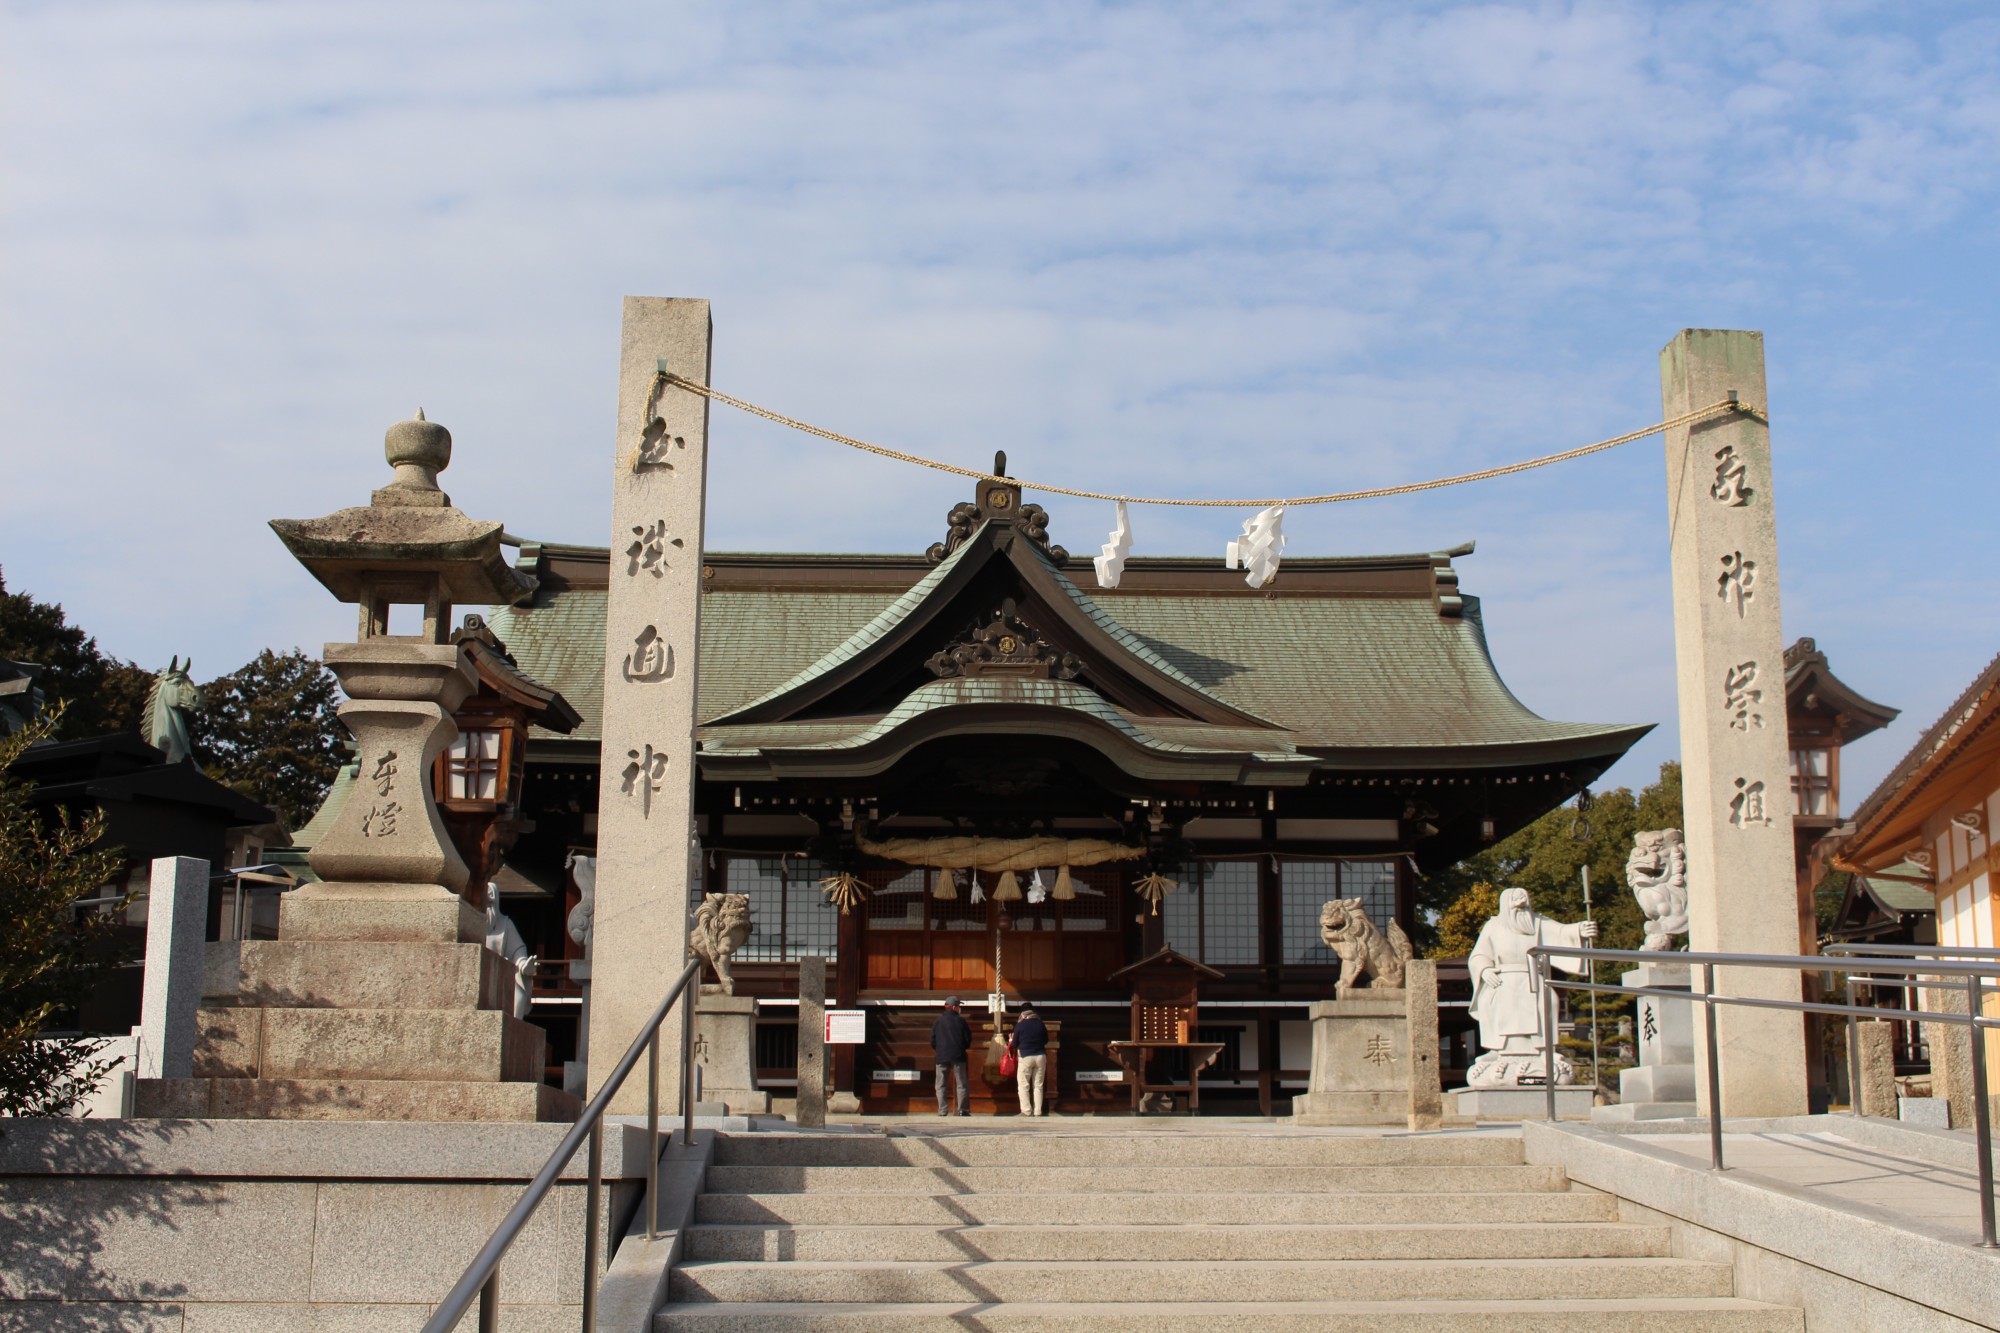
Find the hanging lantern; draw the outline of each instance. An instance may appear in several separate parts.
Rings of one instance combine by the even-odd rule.
[[[1015,873],[1011,870],[1002,872],[992,896],[995,902],[1008,902],[1017,901],[1022,898],[1022,892]]]
[[[1064,864],[1059,869],[1051,895],[1056,901],[1072,901],[1076,897],[1069,866]]]
[[[841,915],[849,915],[852,907],[865,901],[867,897],[864,882],[851,873],[841,872],[821,881],[820,886],[825,894],[828,903],[838,907]]]
[[[1156,872],[1152,872],[1138,881],[1134,887],[1140,896],[1152,904],[1152,915],[1160,915],[1160,904],[1166,894],[1173,891],[1177,886],[1176,882]]]

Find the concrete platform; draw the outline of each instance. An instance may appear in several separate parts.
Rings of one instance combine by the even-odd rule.
[[[1673,1222],[1679,1229],[1678,1252],[1731,1263],[1740,1296],[1799,1305],[1813,1329],[1891,1333],[1952,1333],[2000,1327],[2000,1252],[1977,1248],[1979,1205],[1971,1135],[1909,1127],[1890,1120],[1830,1115],[1725,1123],[1723,1172],[1711,1171],[1707,1124],[1700,1121],[1652,1121],[1620,1126],[1524,1123],[1523,1140],[1529,1160],[1562,1168],[1571,1178],[1617,1195],[1625,1220]]]

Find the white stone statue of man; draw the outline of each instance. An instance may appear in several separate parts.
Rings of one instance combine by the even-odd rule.
[[[1475,1088],[1518,1086],[1524,1073],[1540,1080],[1546,1068],[1542,1034],[1545,1000],[1528,953],[1539,944],[1580,947],[1597,936],[1595,922],[1557,923],[1532,911],[1527,890],[1511,886],[1500,894],[1498,914],[1483,925],[1467,965],[1475,989],[1469,1013],[1478,1024],[1480,1045],[1486,1049],[1468,1072],[1468,1084]],[[1555,956],[1549,960],[1565,973],[1580,974],[1586,970],[1585,962]],[[1558,1084],[1574,1081],[1574,1067],[1558,1054],[1555,1067]]]
[[[532,1000],[532,975],[538,960],[537,956],[529,952],[516,925],[500,908],[500,895],[496,884],[488,883],[485,904],[486,926],[485,946],[513,965],[515,971],[512,1015],[520,1020],[528,1017]]]

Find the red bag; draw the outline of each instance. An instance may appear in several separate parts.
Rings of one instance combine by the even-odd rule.
[[[1018,1068],[1018,1060],[1012,1045],[1010,1041],[1001,1058],[999,1072],[1002,1077],[1012,1077],[1016,1075]]]

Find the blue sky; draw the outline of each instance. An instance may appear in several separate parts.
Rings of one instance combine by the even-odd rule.
[[[620,295],[702,295],[714,302],[718,386],[836,429],[978,467],[1004,447],[1019,474],[1096,488],[1179,493],[1304,493],[1407,481],[1569,447],[1658,419],[1657,351],[1682,326],[1761,328],[1767,336],[1786,636],[1814,635],[1849,683],[1906,714],[1846,758],[1852,803],[1995,652],[1996,187],[2000,187],[2000,20],[1986,4],[1386,5],[369,4],[347,3],[0,3],[0,556],[10,588],[60,602],[112,652],[151,665],[192,652],[204,676],[259,650],[349,636],[352,618],[285,557],[263,522],[359,503],[382,478],[381,430],[420,403],[457,439],[447,486],[463,509],[543,540],[603,543]],[[1482,597],[1500,670],[1530,707],[1560,719],[1663,724],[1611,778],[1637,784],[1677,751],[1660,443],[1650,439],[1558,470],[1408,499],[1296,511],[1286,519],[1294,555],[1426,550],[1477,538],[1463,586]],[[921,550],[966,484],[855,455],[719,408],[713,422],[709,544],[722,549]],[[1220,553],[1240,514],[1135,510],[1137,553]],[[1081,553],[1105,539],[1108,505],[1052,500],[1055,538]]]

